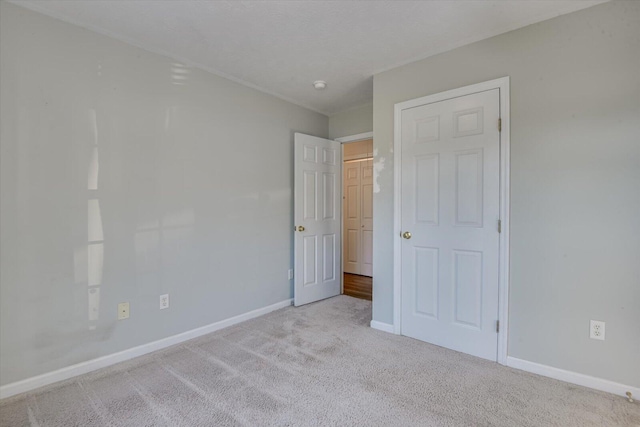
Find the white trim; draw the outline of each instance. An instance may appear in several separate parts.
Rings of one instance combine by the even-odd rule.
[[[394,333],[394,326],[390,324],[373,320],[370,322],[370,326],[373,330],[374,329],[389,333]]]
[[[498,319],[500,323],[500,330],[498,334],[498,341],[497,362],[504,365],[507,363],[508,336],[509,268],[509,254],[510,158],[510,115],[509,94],[510,80],[507,76],[501,78],[455,89],[395,104],[394,109],[394,220],[394,272],[393,276],[394,300],[393,328],[395,334],[401,334],[401,219],[400,213],[401,203],[401,115],[403,110],[462,96],[494,89],[499,89],[500,95],[500,117],[502,121],[502,129],[500,135],[500,214],[502,222],[502,231],[500,235],[499,272],[499,308]]]
[[[242,322],[264,315],[271,312],[291,305],[294,300],[288,299],[277,303],[226,319],[201,327],[142,345],[63,368],[23,380],[5,385],[0,387],[0,399],[2,399],[80,375],[125,361],[199,337]]]
[[[510,259],[510,154],[510,81],[508,76],[496,81],[500,92],[500,113],[501,121],[500,144],[500,216],[502,223],[502,231],[499,236],[500,253],[499,258],[499,310],[498,317],[500,324],[498,336],[498,343],[497,362],[503,365],[507,364],[508,350],[509,307],[509,299],[510,277],[509,273]]]
[[[335,141],[342,143],[354,142],[362,140],[372,139],[374,136],[373,132],[367,132],[365,133],[364,133],[353,135],[343,137],[339,138],[335,138]]]
[[[626,392],[630,391],[636,399],[640,396],[640,387],[630,386],[604,379],[561,369],[537,363],[524,360],[509,356],[506,365],[513,368],[574,384],[606,392],[626,397]]]
[[[401,276],[401,242],[400,238],[401,228],[401,125],[402,104],[396,104],[394,107],[394,145],[393,149],[394,155],[394,217],[393,233],[394,237],[393,244],[393,304],[394,308],[393,317],[393,329],[395,334],[401,335]]]

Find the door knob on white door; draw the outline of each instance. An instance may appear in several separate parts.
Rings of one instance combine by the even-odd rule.
[[[305,227],[303,226],[298,226],[297,229],[297,231],[301,232],[305,231]]]
[[[411,234],[410,232],[406,231],[403,234],[402,232],[402,237],[406,239],[410,239],[412,235]]]

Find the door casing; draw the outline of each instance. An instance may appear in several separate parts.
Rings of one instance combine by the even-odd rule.
[[[498,316],[499,324],[497,362],[503,365],[507,365],[508,315],[509,281],[509,203],[510,149],[509,90],[509,76],[471,85],[395,104],[394,111],[394,231],[393,293],[394,297],[393,330],[395,334],[401,334],[401,246],[402,240],[401,231],[401,116],[403,110],[493,89],[499,89],[499,103],[501,123],[500,142],[500,217],[502,229],[499,238],[499,272],[498,276],[499,286]]]

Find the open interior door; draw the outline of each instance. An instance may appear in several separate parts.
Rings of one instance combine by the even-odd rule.
[[[324,139],[303,134],[296,133],[294,140],[294,220],[295,224],[294,253],[295,276],[294,281],[294,304],[298,306],[341,294],[341,218],[340,211],[341,207],[340,192],[342,156],[341,147],[339,142]]]

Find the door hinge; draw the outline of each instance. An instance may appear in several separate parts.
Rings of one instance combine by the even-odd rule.
[[[501,229],[502,229],[501,225],[501,221],[499,218],[498,223],[498,233],[501,233]]]
[[[502,129],[501,119],[500,117],[498,120],[498,129],[500,133]]]
[[[499,333],[500,329],[500,323],[498,319],[496,322],[496,333]]]

